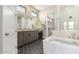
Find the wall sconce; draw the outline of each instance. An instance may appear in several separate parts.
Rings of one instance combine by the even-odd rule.
[[[69,16],[69,18],[72,18],[72,16]]]

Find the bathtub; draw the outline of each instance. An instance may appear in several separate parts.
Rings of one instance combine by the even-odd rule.
[[[59,37],[55,37],[51,36],[43,40],[43,48],[44,54],[79,54],[79,40],[74,39],[76,40],[72,39],[65,38]]]

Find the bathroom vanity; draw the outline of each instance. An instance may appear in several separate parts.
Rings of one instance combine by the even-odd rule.
[[[18,46],[20,46],[28,43],[38,39],[38,31],[36,30],[19,30],[17,33],[18,38],[17,36],[18,42]]]
[[[21,45],[27,44],[34,41],[42,38],[42,29],[41,31],[39,30],[18,30],[17,35],[18,42],[17,40],[18,44],[18,46],[23,46]]]
[[[49,37],[44,40],[43,41],[43,48],[44,54],[79,54],[79,40],[69,39],[68,38],[56,37],[51,36]]]

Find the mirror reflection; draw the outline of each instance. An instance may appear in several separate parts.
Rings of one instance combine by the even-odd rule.
[[[55,29],[53,30],[79,30],[79,6],[75,6],[74,5],[70,6],[57,6],[57,7],[54,12],[55,13],[49,14],[52,15],[53,19],[54,17],[55,23]],[[54,15],[54,16],[53,17],[53,15]]]
[[[22,6],[24,7],[20,6],[17,6],[17,21],[18,27],[16,28],[21,29],[38,29],[42,28],[41,24],[42,25],[40,20],[39,19],[39,10],[36,9],[30,6],[24,6],[26,7]],[[24,11],[25,11],[25,12],[24,13]]]

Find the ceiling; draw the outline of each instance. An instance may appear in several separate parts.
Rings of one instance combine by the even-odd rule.
[[[56,6],[54,5],[32,5],[33,7],[39,10],[44,10],[48,8],[52,8]]]
[[[50,8],[54,8],[58,6],[62,7],[60,8],[70,7],[68,6],[72,7],[71,6],[79,7],[79,5],[29,5],[39,10],[44,10]]]

